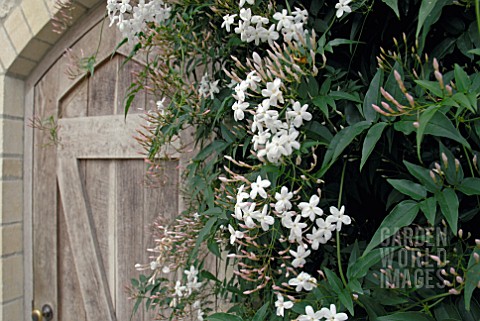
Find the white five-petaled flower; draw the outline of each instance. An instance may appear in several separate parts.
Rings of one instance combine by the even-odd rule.
[[[314,311],[312,306],[306,306],[305,310],[306,314],[304,315],[299,316],[298,321],[320,321],[323,317],[323,313],[322,315],[321,311]]]
[[[249,228],[254,228],[256,225],[254,221],[253,222],[253,217],[252,217],[255,210],[256,205],[255,203],[251,203],[250,206],[248,206],[244,208],[242,208],[243,215],[243,219],[245,223],[245,225]]]
[[[242,239],[244,237],[244,233],[240,231],[235,230],[229,223],[228,229],[231,234],[230,239],[230,244],[232,244],[233,245],[237,239]]]
[[[309,256],[311,252],[310,250],[305,250],[305,245],[301,244],[297,246],[297,251],[289,250],[290,254],[295,258],[292,262],[292,266],[296,268],[301,267],[306,263],[306,262],[305,258]]]
[[[268,179],[266,179],[262,180],[260,174],[257,178],[256,182],[252,183],[251,185],[250,198],[255,199],[258,193],[262,198],[266,199],[268,196],[264,188],[270,187],[271,183]]]
[[[332,237],[332,231],[336,228],[334,224],[332,224],[327,218],[326,222],[323,218],[319,218],[315,221],[318,228],[313,227],[311,234],[307,234],[306,237],[313,242],[311,246],[313,250],[317,250],[320,244],[324,244],[328,242]]]
[[[301,218],[300,214],[296,216],[294,221],[293,222],[290,215],[285,215],[285,219],[282,219],[282,223],[286,228],[290,229],[290,233],[289,238],[290,241],[297,241],[295,242],[300,243],[302,242],[302,238],[303,230],[308,225],[305,223],[300,222]]]
[[[231,31],[231,26],[234,22],[234,18],[238,15],[237,14],[233,14],[233,15],[228,14],[224,16],[223,19],[224,20],[221,26],[221,28],[224,28],[224,26],[228,33],[229,32]]]
[[[288,188],[284,185],[281,189],[280,193],[277,192],[275,195],[275,199],[278,201],[275,204],[275,210],[280,213],[286,211],[290,210],[292,207],[290,200],[293,196],[293,193],[288,191]]]
[[[184,293],[182,293],[186,290],[186,286],[183,286],[180,281],[177,280],[174,288],[175,294],[176,296],[181,297],[182,297]]]
[[[232,109],[234,112],[234,117],[235,121],[243,120],[244,118],[244,113],[249,106],[249,104],[250,103],[246,102],[237,101],[233,104]]]
[[[330,309],[326,308],[322,308],[320,311],[322,315],[322,317],[326,319],[326,321],[344,321],[348,319],[348,317],[346,313],[338,313],[336,312],[336,308],[334,304],[330,304]]]
[[[239,5],[240,8],[244,6],[245,5],[245,1],[246,2],[251,5],[253,5],[255,1],[256,0],[240,0]]]
[[[262,90],[262,94],[264,97],[268,97],[269,98],[264,100],[265,103],[264,103],[266,107],[275,106],[277,106],[279,102],[284,104],[284,101],[282,93],[280,89],[280,88],[282,84],[281,79],[277,78],[272,82],[268,82],[267,84],[267,88]]]
[[[316,195],[312,195],[308,203],[306,202],[302,202],[297,206],[301,209],[302,213],[301,212],[302,217],[309,217],[311,221],[314,221],[316,215],[321,216],[323,215],[323,210],[318,207],[317,206],[319,202],[320,198]]]
[[[298,128],[298,127],[302,126],[303,122],[303,120],[308,121],[312,120],[312,114],[308,112],[307,111],[308,107],[307,103],[302,106],[301,105],[298,101],[293,104],[292,110],[287,111],[287,115],[290,120],[293,120],[293,125]]]
[[[288,281],[288,285],[295,286],[296,293],[302,291],[302,289],[305,289],[306,291],[310,291],[317,286],[317,282],[315,278],[312,277],[312,276],[305,272],[301,272],[297,277],[293,278]]]
[[[342,17],[344,13],[349,13],[351,12],[351,8],[347,5],[353,0],[339,0],[339,1],[335,6],[335,7],[337,10],[336,14],[337,18],[338,18]]]
[[[277,26],[277,30],[281,30],[282,28],[287,27],[287,28],[293,23],[294,17],[289,15],[288,16],[288,11],[285,9],[283,9],[282,12],[276,12],[273,16],[274,19],[278,21]]]
[[[276,315],[279,316],[284,316],[284,311],[285,309],[289,309],[293,307],[293,302],[289,301],[284,301],[284,299],[282,295],[278,294],[277,296],[277,300],[275,303],[276,311]]]
[[[272,216],[268,215],[268,205],[264,205],[264,206],[261,212],[260,211],[256,211],[252,213],[252,217],[258,221],[264,231],[268,231],[270,226],[274,224],[274,219]]]
[[[333,206],[330,207],[330,212],[332,215],[327,216],[327,222],[336,223],[336,230],[339,231],[341,230],[342,224],[348,225],[351,224],[351,218],[348,216],[344,214],[345,210],[345,206],[341,206],[340,210]]]

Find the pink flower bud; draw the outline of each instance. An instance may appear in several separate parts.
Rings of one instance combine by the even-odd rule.
[[[420,124],[418,121],[415,121],[415,123],[414,121],[412,125],[416,128],[419,128]]]
[[[450,96],[453,95],[453,91],[451,86],[450,85],[446,85],[445,88],[445,89]]]
[[[449,290],[449,293],[454,295],[458,295],[461,293],[456,289],[453,288]]]
[[[445,153],[442,152],[441,156],[442,158],[443,163],[445,168],[448,168],[448,159]]]
[[[409,103],[412,108],[415,107],[415,104],[413,96],[412,97],[409,93],[405,93],[405,97],[406,97]]]
[[[438,62],[436,58],[434,58],[433,61],[433,66],[435,70],[435,71],[439,71],[439,66]]]
[[[460,276],[456,276],[456,282],[461,284],[462,283],[464,282],[463,278]]]

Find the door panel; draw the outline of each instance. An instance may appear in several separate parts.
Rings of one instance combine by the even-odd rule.
[[[146,249],[154,245],[149,232],[151,224],[158,215],[173,218],[178,214],[181,203],[179,196],[179,169],[183,163],[178,152],[178,145],[165,148],[160,154],[163,160],[155,188],[146,186],[146,165],[141,154],[141,147],[133,137],[143,121],[140,116],[131,114],[125,119],[123,112],[124,93],[132,79],[132,73],[142,69],[139,64],[132,61],[122,66],[124,57],[118,55],[111,59],[106,59],[96,67],[94,76],[75,80],[65,80],[65,58],[56,62],[34,87],[34,115],[40,119],[45,119],[51,116],[58,120],[58,143],[53,145],[50,131],[35,130],[33,154],[33,255],[34,307],[50,304],[53,308],[56,321],[82,320],[91,321],[106,320],[128,321],[135,301],[128,300],[129,294],[126,289],[130,284],[130,279],[139,275],[134,268],[135,263],[143,263],[149,260]],[[130,110],[135,114],[146,107],[146,93],[139,93]],[[86,39],[96,39],[101,28],[95,27],[78,41],[79,48],[85,49]],[[101,44],[100,52],[110,53],[116,44],[109,40]],[[151,320],[149,316],[141,312],[131,319],[137,321]],[[93,41],[92,48],[98,44]]]

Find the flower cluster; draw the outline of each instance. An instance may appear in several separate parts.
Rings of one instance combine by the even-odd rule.
[[[133,6],[132,5],[130,0],[107,0],[107,11],[112,25],[115,21],[123,36],[132,42],[136,39],[138,33],[144,31],[147,27],[147,23],[152,22],[160,25],[170,18],[171,7],[165,4],[163,0],[151,0],[147,3],[143,0],[139,0],[138,4]]]
[[[199,85],[198,92],[199,93],[201,97],[206,98],[210,97],[210,99],[213,99],[215,94],[219,93],[219,89],[218,86],[219,80],[214,81],[210,81],[210,79],[208,73],[206,73],[202,78]]]
[[[256,180],[248,186],[242,185],[238,188],[236,196],[233,217],[236,221],[228,226],[230,234],[230,244],[239,244],[239,255],[233,254],[229,256],[233,258],[251,260],[260,258],[255,254],[247,251],[248,247],[256,244],[256,239],[260,236],[259,231],[269,232],[277,220],[284,229],[272,231],[279,242],[289,242],[287,250],[279,252],[279,258],[285,262],[284,266],[287,272],[286,276],[293,272],[294,277],[289,279],[287,284],[275,284],[275,279],[265,273],[268,268],[268,263],[261,268],[249,268],[247,262],[239,264],[241,269],[235,273],[246,280],[263,279],[263,283],[254,290],[255,291],[272,282],[272,289],[278,291],[279,299],[276,304],[278,315],[283,315],[283,310],[291,307],[290,301],[284,302],[280,292],[289,292],[293,290],[297,293],[304,291],[310,291],[317,286],[317,279],[301,270],[312,252],[319,249],[319,244],[326,244],[332,237],[332,232],[341,230],[343,224],[351,224],[351,218],[345,214],[345,207],[343,206],[339,209],[333,206],[329,208],[330,214],[324,220],[324,211],[319,207],[320,197],[313,194],[308,201],[299,202],[295,192],[290,191],[287,186],[283,186],[273,195],[269,195],[270,180],[257,176]],[[237,230],[234,226],[238,226]]]

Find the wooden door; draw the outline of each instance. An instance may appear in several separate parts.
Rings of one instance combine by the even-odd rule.
[[[134,61],[123,66],[124,57],[117,55],[112,59],[107,58],[119,39],[115,31],[104,26],[104,34],[99,57],[105,56],[106,60],[97,66],[93,77],[70,80],[65,74],[65,58],[56,61],[34,87],[34,116],[40,119],[51,117],[56,120],[56,130],[35,130],[33,141],[33,209],[32,229],[33,237],[33,306],[39,308],[46,304],[52,305],[55,321],[86,321],[130,321],[133,304],[126,289],[130,283],[130,279],[139,275],[134,268],[135,263],[148,262],[147,248],[154,245],[147,230],[156,216],[174,217],[179,212],[179,155],[172,151],[165,150],[162,171],[163,184],[155,189],[145,187],[145,165],[139,144],[133,138],[142,120],[135,110],[148,108],[151,103],[145,94],[140,94],[132,107],[133,113],[125,119],[123,115],[123,96],[132,79],[132,73],[142,67]],[[98,36],[102,27],[101,23],[81,37],[74,48],[96,48]],[[146,313],[140,312],[132,320],[150,320]],[[53,144],[52,134],[57,135],[58,140]]]

